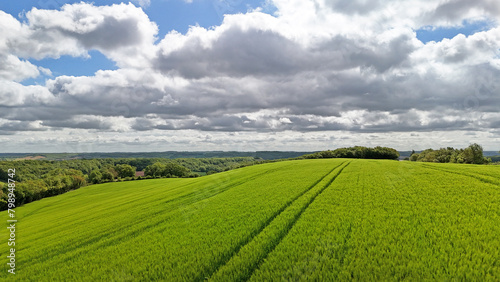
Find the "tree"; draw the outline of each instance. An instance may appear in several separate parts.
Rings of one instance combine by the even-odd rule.
[[[167,163],[165,166],[164,173],[163,171],[162,176],[167,176],[169,175],[179,177],[188,177],[190,173],[190,170],[185,167],[184,166],[173,163]]]
[[[114,179],[120,176],[119,175],[119,174],[117,170],[116,171],[116,167],[111,167],[106,170],[111,173],[113,175],[112,179]]]
[[[414,153],[410,156],[409,160],[411,161],[415,161],[414,162],[418,160],[419,156],[419,155],[418,153]]]
[[[100,171],[98,170],[94,170],[90,173],[89,177],[89,181],[94,184],[96,184],[101,183],[102,179],[102,175]]]
[[[146,176],[151,176],[156,177],[160,176],[163,177],[187,177],[189,176],[191,171],[187,168],[181,165],[174,163],[170,162],[165,164],[158,162],[157,162],[152,165],[146,167],[144,171]]]
[[[135,175],[135,171],[136,171],[135,167],[125,164],[115,165],[115,169],[118,174],[118,177],[122,178],[129,177],[134,177]]]
[[[107,181],[112,181],[114,180],[114,176],[109,170],[105,170],[101,172],[101,180],[102,182]]]
[[[144,171],[146,176],[154,176],[152,177],[162,176],[163,171],[165,170],[165,166],[161,163],[159,162],[157,162],[153,164],[146,167]]]
[[[317,152],[313,154],[302,156],[307,159],[328,158],[350,158],[373,159],[392,159],[397,160],[399,157],[399,152],[392,148],[384,147],[379,147],[371,148],[359,146],[347,148],[339,148],[332,151],[328,150],[328,151]]]
[[[485,159],[483,155],[483,148],[479,144],[475,143],[473,144],[472,144],[464,150],[463,154],[464,156],[465,163],[474,164],[483,164],[485,163]]]

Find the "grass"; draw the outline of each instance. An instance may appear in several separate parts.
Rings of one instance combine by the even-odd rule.
[[[17,208],[16,249],[16,276],[7,273],[7,240],[0,244],[0,252],[5,259],[0,278],[24,281],[81,280],[92,281],[113,280],[224,281],[330,280],[500,280],[500,166],[484,166],[416,163],[376,160],[327,159],[290,161],[258,165],[194,179],[161,179],[93,185]],[[0,230],[0,238],[8,238],[8,229]],[[1,212],[2,218],[7,219],[7,212]]]

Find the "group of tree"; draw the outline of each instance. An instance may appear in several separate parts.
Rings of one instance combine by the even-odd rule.
[[[28,179],[21,181],[15,181],[15,190],[14,192],[16,201],[15,202],[16,206],[38,200],[44,198],[64,193],[71,190],[77,189],[87,184],[87,182],[84,174],[80,171],[72,169],[63,169],[57,168],[45,174],[40,179]],[[8,184],[0,181],[0,210],[5,210],[7,207]],[[2,175],[4,174],[4,170],[0,169]],[[16,168],[16,177],[19,171]]]
[[[135,177],[136,168],[126,164],[120,164],[110,167],[106,167],[98,169],[91,171],[88,177],[89,182],[95,184],[114,181],[115,179],[128,178]]]
[[[483,156],[483,149],[481,145],[475,143],[463,149],[456,149],[452,147],[440,148],[439,150],[427,149],[419,153],[412,152],[411,156],[409,158],[410,161],[425,162],[450,163],[478,164],[486,164],[491,163],[491,159]]]
[[[176,159],[156,158],[150,158],[106,159],[111,161],[115,164],[127,164],[136,167],[137,171],[143,171],[146,167],[158,162],[165,164],[168,163],[175,163],[183,166],[194,172],[203,174],[211,171],[220,172],[243,166],[254,164],[263,160],[261,159],[250,157],[232,157],[230,158],[180,158]]]
[[[333,150],[323,151],[303,156],[303,158],[309,159],[328,158],[346,158],[369,159],[386,159],[397,160],[399,157],[399,152],[392,148],[384,147],[380,147],[380,146],[372,148],[360,146],[355,146],[353,147],[345,148],[341,148]]]
[[[176,178],[176,177],[180,178],[187,177],[195,177],[199,175],[195,174],[192,174],[189,169],[181,165],[174,163],[165,163],[157,162],[145,168],[144,172],[145,176],[149,176],[157,178],[158,177]]]

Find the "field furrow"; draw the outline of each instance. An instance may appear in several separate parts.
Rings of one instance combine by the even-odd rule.
[[[424,167],[429,168],[443,172],[463,176],[468,176],[476,179],[483,182],[500,186],[500,174],[496,171],[497,174],[492,175],[487,173],[481,173],[481,170],[477,170],[477,165],[475,168],[466,170],[455,167],[446,166],[446,169],[443,165],[421,164]]]
[[[20,233],[32,237],[27,242],[20,236],[20,253],[25,253],[20,260],[20,264],[28,265],[27,272],[38,268],[34,277],[52,277],[47,272],[48,264],[60,264],[66,273],[76,272],[85,261],[91,260],[93,277],[114,277],[106,270],[109,266],[106,258],[113,257],[113,265],[127,273],[137,271],[149,279],[192,280],[202,279],[214,271],[218,261],[232,252],[237,245],[258,233],[262,225],[286,203],[301,193],[342,161],[323,161],[321,166],[311,164],[303,166],[301,162],[293,162],[270,164],[257,170],[260,176],[241,184],[241,178],[226,177],[222,174],[194,180],[212,182],[218,176],[220,185],[232,186],[228,191],[214,195],[203,192],[204,186],[199,184],[198,201],[185,202],[181,205],[164,202],[169,196],[168,180],[151,180],[163,184],[164,190],[159,187],[137,190],[137,187],[124,188],[134,182],[120,183],[121,188],[114,191],[115,195],[130,195],[123,199],[123,206],[114,201],[109,209],[102,208],[96,209],[102,203],[91,201],[85,204],[93,208],[86,211],[74,202],[76,212],[72,213],[75,222],[71,222],[67,215],[58,223],[59,216],[46,212],[47,219],[51,218],[55,221],[46,220],[44,226],[33,223],[41,228],[58,229],[57,233],[36,238],[35,232]],[[136,265],[130,259],[130,254],[145,251],[150,255]],[[21,222],[21,228],[29,227],[36,217],[32,215]],[[113,184],[90,186],[97,193],[101,193],[98,187],[113,189]],[[149,271],[150,266],[154,269],[161,267],[169,271]],[[148,205],[147,198],[142,198],[149,194],[152,204]],[[190,256],[198,256],[196,260],[185,260]],[[137,203],[129,201],[139,195]],[[28,249],[33,250],[40,249],[44,251],[26,252]],[[86,257],[86,253],[93,253],[92,258]],[[174,185],[171,190],[178,194]],[[157,267],[158,261],[165,262]],[[249,178],[244,173],[242,178]],[[64,207],[70,212],[71,207]],[[115,201],[121,197],[114,196]],[[100,212],[101,217],[95,215]]]
[[[212,177],[211,182],[187,180],[182,181],[174,180],[171,187],[166,187],[166,193],[155,195],[147,192],[136,198],[125,195],[116,197],[111,201],[103,201],[96,205],[89,205],[87,209],[102,211],[85,217],[75,218],[76,214],[82,213],[84,209],[77,209],[63,216],[57,214],[54,220],[61,224],[55,227],[44,226],[35,233],[28,234],[26,239],[30,241],[36,237],[43,236],[51,243],[46,246],[47,250],[39,254],[39,257],[30,257],[32,263],[44,260],[48,257],[56,257],[91,244],[100,247],[107,246],[110,242],[117,241],[127,237],[131,237],[162,222],[169,213],[183,207],[214,196],[265,174],[269,174],[277,169],[271,169],[253,174],[234,181],[231,176],[225,176],[221,179]],[[100,236],[93,236],[96,230],[88,229],[75,236],[71,236],[74,229],[88,221],[96,220],[103,217],[114,223],[120,223],[120,228],[110,228],[100,231]],[[71,244],[62,246],[57,242],[60,235],[74,237]],[[34,212],[21,216],[21,227],[25,224],[30,224],[30,227],[36,227],[38,223],[25,220]],[[161,216],[159,220],[152,220],[148,225],[140,225],[145,220],[137,215],[147,216],[154,218]],[[123,206],[130,206],[124,214]],[[114,184],[103,184],[104,189]],[[165,181],[156,180],[157,184]],[[175,185],[177,181],[181,185]],[[179,193],[180,188],[183,193]],[[102,206],[107,207],[102,210]]]
[[[410,280],[497,280],[500,276],[499,254],[500,240],[497,235],[500,230],[500,192],[497,186],[482,182],[467,176],[457,176],[441,173],[409,163],[374,161],[354,161],[336,180],[334,186],[323,193],[311,204],[288,234],[252,276],[251,281],[305,280],[328,281],[359,280],[363,281]]]
[[[346,162],[339,165],[300,195],[282,209],[273,219],[258,235],[245,245],[224,264],[214,275],[210,276],[211,280],[222,281],[246,281],[258,267],[267,256],[279,243],[286,235],[307,208],[314,200],[319,195],[332,184],[335,179],[350,163]]]

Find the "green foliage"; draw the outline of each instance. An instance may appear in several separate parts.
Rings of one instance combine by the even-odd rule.
[[[146,167],[144,171],[146,176],[161,177],[188,177],[190,174],[190,170],[183,166],[178,164],[172,163],[162,163],[158,162]]]
[[[336,149],[332,151],[328,150],[328,151],[317,152],[313,154],[302,156],[307,159],[330,158],[347,158],[370,159],[393,159],[395,160],[399,158],[399,152],[394,149],[386,147],[379,147],[371,148],[359,146],[347,148],[342,148]]]
[[[61,194],[71,190],[79,188],[86,185],[86,181],[82,172],[74,169],[55,169],[43,175],[42,175],[40,179],[30,179],[22,181],[16,181],[15,184],[16,206],[17,206],[44,198]],[[7,198],[7,184],[1,184],[3,193],[0,196],[0,209],[4,210],[6,207],[3,203]],[[16,168],[16,176],[18,172]]]
[[[108,182],[113,181],[115,176],[114,175],[109,169],[106,169],[101,172],[101,182]]]
[[[417,153],[413,153],[409,158],[410,161],[417,161],[419,157],[419,154]]]
[[[94,170],[90,173],[89,177],[89,181],[94,184],[96,184],[101,183],[102,179],[102,175],[100,171],[98,170]]]
[[[159,162],[157,162],[149,166],[147,166],[144,170],[144,172],[146,176],[151,176],[153,177],[162,176],[163,173],[165,169],[165,165]]]
[[[118,177],[122,178],[129,177],[133,177],[135,176],[136,168],[126,164],[120,164],[115,166],[115,169],[118,175]]]
[[[427,149],[418,154],[414,154],[410,157],[410,161],[430,162],[443,163],[454,163],[477,164],[487,164],[491,162],[491,159],[483,156],[483,148],[478,144],[475,143],[464,149],[455,149],[452,147],[444,148],[438,149],[440,150]]]

